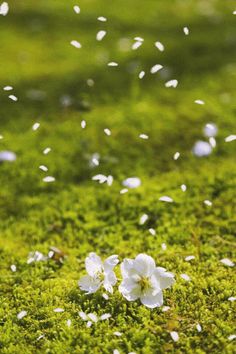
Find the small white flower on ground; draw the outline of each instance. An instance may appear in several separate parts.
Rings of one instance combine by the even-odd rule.
[[[212,151],[212,147],[208,142],[202,141],[197,141],[194,146],[192,152],[193,150],[193,154],[198,157],[202,157],[210,155]]]
[[[204,127],[203,131],[205,136],[208,137],[213,137],[217,135],[218,130],[217,126],[213,123],[207,123]]]
[[[147,307],[152,308],[159,307],[163,305],[163,295],[162,290],[170,287],[174,282],[174,276],[172,273],[166,272],[165,268],[157,267],[153,258],[145,254],[140,254],[134,259],[124,259],[121,265],[121,273],[123,278],[121,283],[119,287],[119,290],[124,297],[129,301],[134,301],[140,299],[141,303]]]
[[[122,182],[123,186],[124,186],[128,188],[136,188],[140,186],[141,184],[141,182],[140,178],[136,177],[131,177],[126,179]]]
[[[231,259],[225,258],[223,259],[221,259],[220,262],[225,265],[230,267],[234,267],[235,263],[230,260]]]
[[[172,340],[176,342],[180,339],[179,338],[178,332],[174,331],[170,332],[171,338],[174,339]]]
[[[86,256],[85,264],[86,270],[88,274],[80,279],[78,283],[81,290],[86,291],[88,294],[95,293],[102,285],[108,292],[113,293],[113,286],[116,284],[117,280],[116,276],[113,270],[114,267],[118,264],[119,260],[117,255],[113,255],[109,257],[103,262],[100,257],[95,254],[97,253],[91,252],[87,258]]]

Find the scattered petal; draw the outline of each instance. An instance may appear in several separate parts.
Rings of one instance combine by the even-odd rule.
[[[230,142],[236,140],[236,135],[230,135],[225,138],[225,142]]]
[[[187,27],[185,27],[184,26],[183,31],[185,35],[189,35],[189,28]]]
[[[234,267],[235,263],[229,259],[227,258],[223,258],[225,259],[221,259],[220,262],[225,265],[230,267]]]
[[[233,335],[228,336],[228,338],[230,341],[236,339],[236,335],[235,334],[231,334]]]
[[[173,201],[173,199],[168,196],[163,196],[158,199],[161,201],[172,203]]]
[[[14,152],[8,151],[1,151],[0,154],[0,162],[6,161],[11,162],[15,161],[16,159],[16,154]]]
[[[21,320],[23,318],[27,315],[27,311],[24,310],[20,312],[17,314],[17,319]]]
[[[100,316],[100,320],[106,320],[110,318],[111,316],[111,314],[110,313],[106,313]]]
[[[174,79],[170,80],[165,83],[165,87],[170,88],[171,87],[176,88],[178,84],[178,80]]]
[[[107,18],[103,16],[101,16],[96,19],[101,22],[106,22],[107,20]]]
[[[191,278],[186,274],[180,274],[181,278],[185,280],[186,281],[191,281]]]
[[[212,206],[212,202],[208,200],[204,200],[204,204],[208,206]]]
[[[10,267],[10,268],[12,272],[16,272],[17,269],[15,265],[13,263]]]
[[[164,47],[164,46],[161,42],[157,41],[155,42],[155,46],[159,51],[163,52],[165,48]]]
[[[198,323],[196,326],[197,331],[200,332],[202,331],[202,328],[200,324]]]
[[[139,79],[142,79],[145,75],[145,71],[141,71],[139,74]]]
[[[184,193],[187,189],[187,186],[184,184],[181,185],[181,189]]]
[[[107,32],[103,30],[101,30],[97,33],[96,38],[97,41],[102,41],[102,40],[105,36]]]
[[[114,62],[109,62],[107,65],[111,67],[115,67],[118,66],[118,63]]]
[[[55,308],[53,311],[56,313],[60,313],[64,312],[64,309],[60,308]]]
[[[194,257],[196,256],[191,255],[186,257],[185,256],[185,261],[190,261],[196,258]]]
[[[218,130],[217,126],[213,123],[207,123],[204,128],[204,135],[207,137],[213,137],[217,135]]]
[[[136,177],[131,177],[126,179],[122,182],[123,186],[124,186],[128,188],[137,188],[141,185],[141,181],[140,178]]]
[[[13,90],[13,87],[11,86],[6,86],[2,89],[5,91],[9,91]]]
[[[81,122],[81,127],[83,130],[86,126],[86,122],[87,121],[83,120]]]
[[[55,177],[51,176],[47,176],[43,178],[43,182],[50,183],[55,181]]]
[[[139,223],[141,225],[143,225],[148,219],[148,215],[147,214],[143,214],[140,218]]]
[[[48,147],[43,150],[43,154],[47,155],[51,150],[52,149]]]
[[[136,41],[132,46],[132,50],[136,50],[144,43],[141,41]]]
[[[37,122],[33,124],[32,129],[34,131],[35,131],[40,127],[40,123]]]
[[[206,103],[202,100],[195,100],[194,102],[199,105],[203,105]]]
[[[193,154],[198,157],[202,157],[210,155],[212,151],[212,147],[208,142],[202,141],[197,141],[194,146],[192,152],[193,150]]]
[[[17,100],[18,102],[18,98],[14,95],[9,95],[8,97],[12,100],[16,102]]]
[[[48,169],[45,165],[40,165],[39,168],[40,169],[45,172],[49,170]]]
[[[106,128],[105,127],[104,132],[108,137],[109,135],[110,137],[111,133],[110,129]]]
[[[159,64],[155,64],[152,68],[151,66],[150,73],[153,74],[154,74],[161,70],[163,67],[163,66]]]
[[[174,160],[176,160],[180,157],[180,153],[178,152],[176,152],[173,157]]]
[[[8,14],[9,10],[9,6],[7,2],[3,2],[0,6],[0,15],[6,16]]]
[[[73,8],[75,13],[78,14],[80,13],[80,7],[77,5],[76,4]]]
[[[180,339],[179,338],[178,332],[174,331],[172,331],[171,333],[170,331],[171,338],[172,338],[174,342],[176,342]]]
[[[78,49],[80,49],[82,47],[81,43],[76,40],[72,40],[70,43],[71,45]]]

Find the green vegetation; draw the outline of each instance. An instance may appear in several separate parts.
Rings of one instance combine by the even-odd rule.
[[[121,353],[234,353],[236,341],[227,338],[234,333],[234,303],[227,299],[234,295],[234,269],[219,262],[224,257],[235,261],[235,247],[236,213],[232,203],[236,198],[235,141],[226,144],[225,137],[235,133],[235,31],[234,1],[126,0],[113,1],[101,0],[79,0],[81,13],[77,15],[72,10],[77,1],[65,0],[9,0],[10,11],[6,17],[0,16],[1,64],[0,68],[1,94],[0,134],[4,137],[0,142],[0,150],[12,150],[18,155],[14,163],[0,163],[0,352],[4,354],[35,353],[112,353],[115,348]],[[85,274],[84,259],[92,250],[104,258],[117,253],[121,259],[143,253],[151,255],[159,266],[165,267],[176,275],[176,284],[164,293],[164,303],[171,308],[166,313],[159,309],[149,310],[137,302],[126,302],[116,290],[109,300],[103,299],[101,291],[89,296],[78,290],[77,281]],[[218,125],[217,145],[212,154],[204,159],[192,156],[191,149],[196,140],[203,139],[202,129],[209,121]],[[62,266],[53,260],[27,264],[28,254],[37,250],[46,255],[52,245],[61,249],[67,256]],[[79,310],[98,314],[111,313],[112,317],[86,328],[86,324],[78,315]],[[122,180],[136,175],[142,179],[142,186],[121,196]],[[114,184],[110,187],[90,180],[97,173],[114,176]],[[144,45],[137,50],[121,50],[128,42],[124,38],[130,38],[129,49],[136,35],[145,38]],[[11,84],[19,101],[12,102],[1,88]],[[89,159],[94,152],[101,154],[100,166],[89,168]],[[158,63],[164,66],[163,70],[154,75],[149,74],[150,67]],[[176,89],[165,87],[164,82],[175,78],[180,82]],[[102,42],[96,42],[96,33],[102,29],[108,30]],[[174,204],[158,201],[162,195],[173,197]],[[149,216],[147,223],[139,226],[139,217],[146,212]],[[178,331],[180,339],[177,343],[171,339],[169,331]],[[160,52],[153,44],[158,40],[165,45],[165,52]],[[47,175],[56,177],[55,183],[46,183],[41,180]],[[77,49],[69,44],[74,39],[82,43],[82,49]],[[16,315],[24,309],[28,315],[19,320]],[[184,272],[192,279],[188,283],[179,276]],[[119,67],[107,67],[109,61],[118,61]],[[42,123],[38,131],[32,131],[32,126],[36,122]],[[104,23],[97,21],[97,16],[105,16],[109,20]],[[137,74],[143,69],[147,75],[140,81]],[[49,169],[48,173],[41,171],[38,165],[46,165]],[[189,262],[184,261],[187,255],[194,255],[196,259]],[[190,36],[184,35],[183,26],[189,26]],[[110,128],[112,136],[105,136],[103,128]],[[141,133],[149,135],[149,141],[138,138]],[[89,87],[86,83],[89,78],[95,81],[94,87]],[[181,158],[174,162],[173,155],[178,150]],[[193,102],[201,98],[206,104],[202,106]],[[62,105],[68,96],[72,100],[68,106]],[[188,185],[185,194],[180,188],[181,183]],[[211,208],[202,202],[207,199],[213,202]],[[64,308],[64,313],[55,313],[54,308]],[[43,149],[51,147],[51,152],[44,156]],[[86,129],[80,128],[83,118],[87,123]],[[202,333],[196,330],[196,323],[201,323]],[[156,230],[156,236],[150,235],[149,227]],[[16,273],[10,270],[12,263],[17,266]],[[115,330],[123,333],[120,338],[114,335]],[[162,249],[161,244],[166,242],[167,250]],[[72,326],[66,325],[69,318]]]

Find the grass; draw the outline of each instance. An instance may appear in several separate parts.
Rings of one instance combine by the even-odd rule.
[[[235,294],[233,269],[218,262],[223,258],[235,259],[235,209],[232,202],[236,197],[235,142],[225,143],[223,138],[235,132],[235,84],[236,72],[233,60],[235,52],[233,1],[147,1],[121,0],[117,2],[102,0],[80,0],[81,14],[77,15],[72,10],[75,1],[67,0],[15,1],[11,0],[9,15],[0,18],[1,44],[0,86],[12,85],[19,100],[15,103],[9,100],[6,92],[1,91],[1,134],[5,137],[0,142],[0,150],[12,150],[18,155],[15,163],[1,163],[0,168],[0,304],[0,352],[4,354],[33,353],[112,353],[115,348],[122,353],[234,353],[234,343],[227,338],[233,333],[234,320],[233,303],[227,299]],[[77,282],[84,273],[84,259],[91,250],[104,257],[117,253],[121,260],[144,252],[154,257],[158,265],[165,267],[176,275],[176,285],[164,293],[165,305],[171,306],[168,312],[147,309],[138,302],[127,303],[116,291],[107,302],[100,292],[88,297],[78,289]],[[190,153],[194,142],[202,137],[203,125],[212,121],[218,125],[217,147],[209,157],[198,159]],[[26,263],[29,252],[37,250],[46,254],[51,246],[59,247],[67,256],[62,266],[52,261],[34,263],[30,265]],[[82,310],[99,314],[112,313],[112,318],[87,328],[77,313]],[[143,46],[136,51],[121,51],[120,38],[131,38],[142,35],[145,39]],[[142,186],[121,196],[120,192],[122,179],[136,175],[142,179]],[[98,173],[114,175],[114,184],[110,187],[91,181],[91,177]],[[56,182],[49,185],[41,181],[45,174],[38,168],[42,163],[49,167],[49,175],[55,176]],[[94,152],[100,152],[101,165],[91,170],[88,161]],[[159,62],[166,68],[155,76],[148,74],[150,67]],[[165,89],[164,82],[173,78],[180,80],[177,89]],[[109,32],[101,43],[94,41],[97,31],[105,28]],[[157,40],[164,42],[166,49],[162,54],[152,44]],[[69,44],[72,39],[78,39],[84,46],[78,51]],[[163,195],[170,195],[175,202],[170,204],[157,201]],[[148,223],[139,226],[139,217],[145,213],[149,215]],[[175,343],[170,336],[170,331],[177,331],[181,339]],[[63,96],[71,97],[71,105],[64,107],[61,102]],[[21,309],[29,312],[21,321],[16,318]],[[113,60],[119,63],[118,68],[108,68],[106,63]],[[38,120],[41,124],[40,129],[33,133],[31,127]],[[96,18],[102,15],[108,18],[107,24],[99,23]],[[186,282],[179,276],[186,272],[191,278],[191,282]],[[138,80],[138,74],[143,68],[147,73],[143,80]],[[190,36],[186,37],[181,29],[187,25],[190,29]],[[145,141],[138,138],[140,133],[149,134],[149,140]],[[53,149],[47,156],[41,153],[48,145]],[[200,107],[193,102],[201,98],[207,103]],[[88,87],[86,81],[89,77],[95,81],[94,87]],[[102,130],[109,127],[113,134],[108,138]],[[187,262],[183,259],[189,255],[195,255],[195,261]],[[172,159],[176,150],[182,154],[176,162]],[[207,198],[214,204],[210,208],[202,202]],[[80,123],[84,118],[88,126],[82,131]],[[148,232],[149,227],[156,229],[156,237]],[[188,186],[184,194],[179,187],[184,183]],[[52,311],[58,307],[64,308],[63,314]],[[196,331],[196,323],[201,323],[202,333]],[[41,92],[41,96],[35,99],[33,90]],[[121,337],[114,336],[115,330],[124,333]],[[17,271],[13,273],[9,267],[16,264]],[[167,250],[162,251],[161,244],[166,242]],[[69,318],[72,322],[71,327],[66,326]]]

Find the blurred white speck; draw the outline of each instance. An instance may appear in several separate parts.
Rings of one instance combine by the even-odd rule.
[[[45,172],[49,170],[48,169],[45,165],[40,165],[39,168],[40,169]]]
[[[52,149],[48,147],[43,150],[43,154],[47,155],[51,150]]]
[[[94,80],[92,79],[87,79],[87,84],[89,87],[93,87],[94,85]]]
[[[213,123],[207,123],[205,126],[203,131],[205,136],[208,137],[213,137],[217,135],[218,130],[217,126]]]
[[[168,306],[163,306],[162,308],[162,312],[166,312],[171,308]]]
[[[14,95],[10,95],[8,96],[12,101],[16,101],[14,102],[18,101],[18,98]]]
[[[140,218],[139,220],[139,224],[141,225],[145,225],[144,224],[148,219],[148,215],[147,214],[143,214]]]
[[[236,135],[230,135],[225,138],[225,142],[230,142],[236,140]]]
[[[67,326],[70,327],[72,323],[72,322],[69,318],[66,322]]]
[[[100,30],[96,35],[96,39],[97,41],[101,41],[105,36],[107,32],[103,30]]]
[[[64,312],[64,309],[60,308],[55,308],[53,311],[56,313],[60,313]]]
[[[230,341],[235,339],[236,337],[236,335],[235,334],[231,334],[233,335],[228,336],[228,338]]]
[[[227,258],[223,258],[225,259],[221,259],[220,262],[225,265],[230,267],[234,267],[235,263],[229,259]]]
[[[120,194],[124,194],[128,192],[128,190],[129,189],[125,188],[120,190]]]
[[[81,122],[81,127],[83,130],[86,126],[86,122],[87,121],[83,120]]]
[[[0,140],[3,139],[3,135],[0,135]]]
[[[155,229],[151,228],[149,228],[149,231],[152,236],[156,235],[156,233]]]
[[[92,321],[88,321],[86,325],[87,328],[90,328],[92,325]]]
[[[70,43],[71,45],[78,49],[82,47],[82,45],[80,44],[81,43],[76,40],[72,40]]]
[[[107,18],[103,16],[99,16],[97,19],[98,21],[105,22],[107,21]]]
[[[168,196],[163,196],[158,199],[161,201],[172,203],[173,201],[173,199]]]
[[[180,277],[186,281],[191,281],[191,278],[186,274],[180,274]]]
[[[161,247],[164,252],[167,248],[167,245],[164,243],[163,244],[162,242]]]
[[[113,354],[120,354],[119,350],[118,349],[114,349],[113,352]]]
[[[80,13],[80,7],[77,5],[76,4],[73,8],[75,13],[78,14]]]
[[[202,331],[202,328],[200,324],[198,323],[196,326],[197,331],[200,332]]]
[[[100,320],[106,320],[110,318],[111,316],[111,314],[110,313],[106,313],[100,316]]]
[[[33,124],[32,129],[34,131],[35,131],[40,127],[40,123],[37,122]]]
[[[79,315],[81,318],[81,319],[85,321],[89,319],[88,318],[85,312],[81,311],[80,310]]]
[[[109,175],[108,174],[107,181],[107,185],[110,186],[113,184],[113,176]]]
[[[233,15],[236,15],[236,9],[234,12],[233,10]]]
[[[109,135],[110,137],[111,133],[110,129],[106,128],[105,127],[104,132],[108,137]]]
[[[212,202],[209,200],[204,200],[204,204],[208,206],[212,206]]]
[[[6,86],[2,89],[5,91],[9,91],[13,90],[13,87],[11,86]]]
[[[194,102],[199,105],[203,105],[206,103],[202,100],[195,100]]]
[[[187,186],[184,184],[181,185],[181,189],[184,193],[187,189]]]
[[[132,46],[132,50],[136,50],[144,43],[141,41],[136,41]]]
[[[216,147],[216,141],[214,137],[210,137],[209,140],[209,142],[213,149],[214,148]]]
[[[173,157],[174,160],[176,160],[180,157],[180,153],[178,152],[176,152]]]
[[[43,334],[39,336],[36,340],[38,341],[44,338],[46,336]]]
[[[114,62],[109,62],[107,65],[111,67],[115,67],[118,66],[118,63]]]
[[[131,177],[126,179],[122,182],[123,186],[124,186],[128,188],[137,188],[141,185],[141,181],[140,178],[136,177]]]
[[[186,257],[185,256],[185,261],[190,261],[196,258],[194,257],[196,256],[191,255]]]
[[[17,269],[15,265],[13,263],[10,267],[10,268],[12,272],[16,272]]]
[[[161,70],[163,67],[161,64],[155,64],[155,65],[151,67],[150,72],[152,74],[154,74]]]
[[[208,142],[202,141],[197,141],[194,145],[193,149],[192,151],[194,155],[198,157],[202,157],[210,155],[212,151],[212,147]]]
[[[139,136],[140,138],[145,140],[149,139],[149,136],[145,134],[140,134]]]
[[[27,315],[27,311],[23,311],[25,310],[22,311],[17,314],[17,319],[19,319],[19,320],[23,318]]]
[[[50,183],[55,181],[55,178],[52,176],[47,176],[43,178],[43,181],[47,183]]]
[[[189,35],[189,28],[187,27],[185,27],[184,26],[183,31],[185,35]]]
[[[98,318],[96,314],[94,313],[89,313],[87,316],[90,320],[96,323],[97,321],[98,323]]]
[[[232,302],[234,302],[236,299],[236,297],[229,297],[228,300]]]
[[[122,333],[118,331],[116,331],[115,330],[114,335],[119,337],[122,336]]]
[[[0,154],[0,162],[6,161],[11,162],[15,161],[16,159],[16,154],[14,152],[8,151],[1,151]]]
[[[3,2],[0,6],[0,15],[6,16],[8,14],[9,10],[9,6],[7,2]]]
[[[145,71],[141,71],[139,74],[139,79],[142,79],[145,75]]]
[[[173,332],[170,332],[171,337],[173,340],[173,341],[177,342],[179,340],[179,336],[177,332],[175,331],[171,331]]]
[[[109,296],[105,293],[103,293],[102,296],[105,300],[108,300],[109,298]]]
[[[157,41],[155,42],[155,46],[159,51],[163,52],[165,48],[164,47],[164,46],[161,42]]]
[[[170,88],[171,87],[176,88],[178,84],[178,80],[174,79],[170,80],[165,83],[165,87]]]
[[[141,37],[138,36],[134,38],[134,40],[143,42],[145,40]]]

